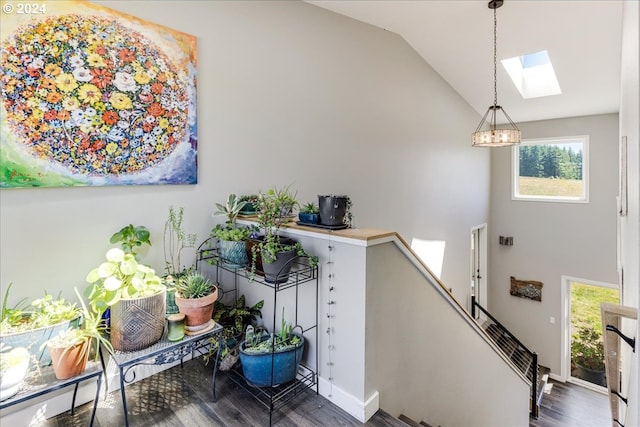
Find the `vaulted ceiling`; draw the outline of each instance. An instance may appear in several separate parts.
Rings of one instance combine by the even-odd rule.
[[[516,122],[619,112],[622,2],[618,0],[506,0],[503,6],[497,9],[498,101]],[[401,35],[481,116],[493,102],[493,13],[486,0],[328,0],[308,0],[306,2]],[[503,59],[537,52],[547,49],[563,94],[540,98],[523,99],[499,61]]]

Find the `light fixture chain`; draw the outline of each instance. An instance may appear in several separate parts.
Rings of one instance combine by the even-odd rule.
[[[497,7],[493,8],[494,16],[494,41],[493,45],[494,51],[493,61],[494,69],[494,106],[497,106]]]

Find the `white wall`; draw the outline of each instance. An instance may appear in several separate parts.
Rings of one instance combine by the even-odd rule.
[[[589,135],[589,174],[590,192],[589,203],[568,203],[517,201],[511,200],[511,149],[497,149],[492,152],[491,216],[489,233],[490,271],[488,286],[490,311],[516,335],[530,350],[538,352],[540,364],[550,368],[552,373],[560,375],[561,351],[561,276],[564,275],[612,284],[617,283],[616,262],[616,215],[618,131],[618,114],[519,123],[524,139],[530,139],[580,135]],[[509,294],[510,276],[544,282],[541,302],[514,297]],[[514,246],[499,246],[499,235],[514,236]],[[550,323],[550,317],[555,317],[555,324]]]
[[[153,246],[143,259],[161,271],[163,267],[161,233],[170,205],[185,206],[185,229],[205,239],[212,225],[213,202],[224,200],[229,192],[254,192],[292,183],[302,201],[313,200],[317,194],[342,193],[352,196],[355,225],[396,229],[409,240],[412,236],[448,241],[443,278],[453,286],[467,283],[469,227],[485,221],[488,211],[489,153],[469,148],[469,134],[479,117],[399,36],[302,2],[165,1],[161,7],[149,7],[148,1],[100,1],[103,5],[198,36],[199,185],[192,186],[156,186],[2,190],[0,284],[15,283],[11,300],[39,296],[45,288],[72,296],[73,285],[83,287],[85,274],[102,260],[110,235],[126,223],[143,224],[151,230]]]
[[[461,314],[435,282],[422,273],[394,243],[389,242],[367,248],[366,385],[365,397],[375,390],[379,392],[380,407],[396,417],[403,413],[415,421],[426,421],[429,425],[456,426],[526,426],[529,422],[530,385],[501,356],[469,323],[470,317]]]
[[[291,184],[302,201],[314,200],[317,194],[350,194],[356,226],[396,229],[409,241],[413,237],[447,241],[442,278],[464,302],[468,286],[470,227],[488,221],[489,152],[470,148],[469,135],[480,118],[399,36],[302,2],[282,1],[174,1],[153,7],[149,1],[99,1],[103,5],[198,36],[198,186],[144,186],[3,190],[0,194],[0,284],[3,289],[13,281],[10,305],[24,297],[40,297],[45,290],[72,298],[74,285],[83,290],[85,274],[103,260],[111,234],[128,223],[149,227],[153,245],[141,258],[162,273],[162,230],[170,205],[185,207],[185,229],[205,240],[215,220],[211,217],[214,202],[225,200],[229,192],[246,193]]]
[[[621,231],[620,235],[622,264],[624,268],[624,299],[623,304],[634,307],[640,307],[640,130],[640,66],[639,62],[640,16],[640,9],[638,1],[625,1],[623,15],[622,71],[620,113],[620,136],[626,136],[628,145],[628,192],[629,196],[628,215],[620,219]],[[623,381],[629,383],[629,404],[625,425],[640,425],[640,396],[638,386],[640,382],[640,353],[638,337],[640,333],[640,317],[636,331],[635,370],[631,369],[631,374],[623,367]],[[630,379],[627,375],[633,375],[633,371],[636,375]]]

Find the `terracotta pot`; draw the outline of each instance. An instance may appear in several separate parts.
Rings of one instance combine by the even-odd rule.
[[[71,347],[49,347],[49,352],[50,352],[53,364],[54,373],[57,379],[62,380],[70,378],[79,375],[85,370],[89,355],[89,341],[85,340]]]
[[[185,314],[185,326],[192,327],[202,325],[210,321],[212,318],[214,308],[214,304],[218,297],[218,288],[216,287],[214,292],[211,294],[201,298],[187,299],[180,297],[177,292],[175,298],[176,303],[179,308],[181,313]]]

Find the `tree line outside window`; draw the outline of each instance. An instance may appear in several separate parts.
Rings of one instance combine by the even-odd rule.
[[[546,144],[542,145],[519,146],[519,176],[547,178],[554,178],[576,180],[582,180],[582,150],[574,150],[571,146],[563,145]]]

